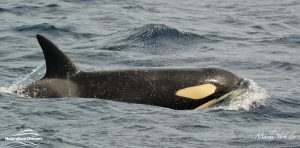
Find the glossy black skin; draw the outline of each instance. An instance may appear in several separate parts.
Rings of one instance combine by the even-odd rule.
[[[43,79],[40,80],[25,88],[22,92],[32,97],[42,98],[44,97],[49,98],[64,97],[69,96],[87,98],[98,98],[124,102],[146,104],[165,107],[173,109],[185,110],[186,109],[194,109],[207,102],[210,100],[217,98],[227,93],[239,85],[242,80],[230,72],[221,69],[205,68],[203,69],[144,69],[126,70],[112,71],[90,72],[80,72],[69,78],[64,80],[60,79],[54,82],[56,84],[50,84]],[[177,90],[184,88],[209,83],[217,86],[216,93],[204,99],[197,100],[181,97],[175,95]],[[66,89],[66,83],[71,83],[72,85]],[[64,93],[67,91],[73,90],[71,93]],[[54,89],[62,90],[62,92],[55,91]]]
[[[41,35],[36,36],[43,51],[46,63],[46,73],[43,78],[16,92],[26,95],[30,97],[41,98],[75,97],[92,98],[96,98],[112,100],[124,102],[146,104],[165,107],[175,109],[194,109],[211,100],[224,95],[239,86],[242,80],[232,73],[221,69],[209,68],[192,68],[188,69],[162,68],[137,69],[127,70],[105,71],[95,72],[84,72],[78,69],[64,53],[64,52],[48,39]],[[181,89],[188,87],[196,86],[203,84],[212,84],[216,86],[216,91],[211,95],[203,99],[195,100],[178,96],[176,96],[176,92]]]

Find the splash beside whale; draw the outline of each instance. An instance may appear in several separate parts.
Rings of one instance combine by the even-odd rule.
[[[47,98],[70,97],[95,98],[105,99],[123,102],[145,104],[158,106],[181,110],[194,109],[202,109],[214,106],[224,100],[225,96],[242,85],[243,79],[228,71],[215,68],[152,68],[102,71],[96,72],[86,72],[82,71],[66,56],[62,50],[49,40],[43,36],[38,34],[37,39],[43,51],[46,63],[46,74],[42,78],[23,88],[14,92],[35,98]]]

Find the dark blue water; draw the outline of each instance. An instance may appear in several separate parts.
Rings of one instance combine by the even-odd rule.
[[[249,1],[231,0],[202,0],[176,1],[170,0],[140,1],[128,0],[124,1],[106,0],[67,0],[39,1],[21,0],[17,1],[4,0],[0,2],[0,127],[0,147],[22,147],[26,145],[5,139],[25,130],[30,129],[39,134],[43,139],[39,141],[31,141],[38,147],[300,147],[300,112],[299,108],[300,82],[300,1],[296,0],[253,0]],[[51,99],[35,99],[12,95],[12,91],[29,83],[43,76],[45,68],[42,52],[35,38],[36,33],[44,35],[59,45],[81,69],[88,71],[111,69],[146,67],[214,67],[228,70],[244,78],[248,79],[251,83],[249,90],[236,96],[232,102],[211,109],[182,111],[146,105],[123,103],[98,99],[69,98]],[[29,148],[33,145],[25,142]]]

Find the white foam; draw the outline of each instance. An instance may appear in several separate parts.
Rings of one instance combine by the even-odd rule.
[[[271,97],[270,96],[268,92],[263,88],[257,85],[253,80],[249,79],[245,79],[249,84],[250,85],[246,88],[238,89],[231,92],[228,99],[230,100],[228,101],[226,101],[216,108],[227,110],[238,110],[240,109],[249,110],[254,107],[260,106],[261,105],[265,105],[267,99]]]
[[[23,77],[19,78],[16,82],[9,86],[3,87],[5,86],[1,86],[0,88],[0,92],[11,94],[13,94],[13,92],[31,83],[36,80],[41,78],[44,74],[45,64],[43,64],[39,66],[34,69],[33,69],[31,73],[27,74]]]

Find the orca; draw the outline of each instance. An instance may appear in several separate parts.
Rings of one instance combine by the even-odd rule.
[[[23,88],[15,92],[29,97],[38,98],[82,97],[80,98],[97,98],[123,102],[143,104],[158,106],[179,110],[202,109],[210,107],[215,105],[222,101],[228,93],[238,88],[241,84],[243,79],[228,71],[216,68],[145,68],[114,70],[104,70],[96,72],[85,72],[79,69],[62,50],[44,36],[37,34],[37,39],[43,52],[46,63],[46,73],[42,78]]]

